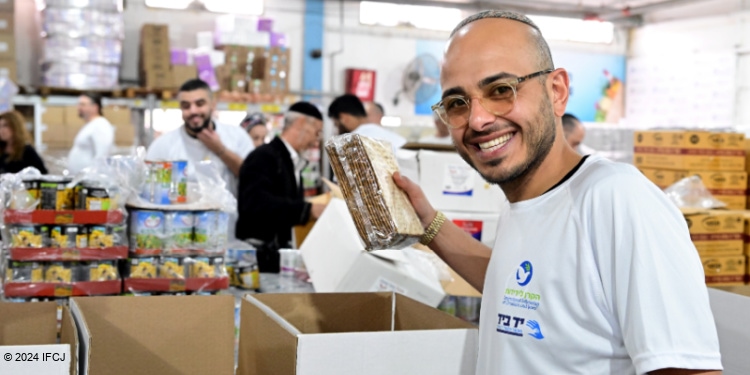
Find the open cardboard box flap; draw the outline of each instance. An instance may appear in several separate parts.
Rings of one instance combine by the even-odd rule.
[[[449,266],[438,257],[437,256],[437,261],[441,262],[441,266],[449,270],[451,280],[441,280],[441,283],[446,294],[454,296],[482,297],[482,294],[478,291]],[[413,247],[418,250],[427,252],[432,254],[436,254],[432,250],[425,246],[420,244],[413,245]]]
[[[37,345],[57,345],[57,304],[53,302],[37,302],[35,303],[0,303],[0,345],[4,346]],[[70,359],[69,374],[77,374],[77,362],[78,340],[75,323],[68,308],[63,306],[61,327],[60,344],[69,345],[68,355]]]
[[[312,294],[286,294],[246,295],[241,310],[239,374],[311,375],[316,374],[400,375],[413,374],[460,374],[473,373],[476,359],[477,331],[473,325],[396,293],[316,293]]]
[[[72,298],[70,302],[71,310],[79,328],[80,342],[81,374],[113,374],[234,374],[234,296],[155,296],[144,298],[112,297]]]

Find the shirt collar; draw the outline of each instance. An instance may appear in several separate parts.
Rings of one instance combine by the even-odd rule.
[[[278,138],[283,142],[289,153],[295,168],[297,168],[300,163],[300,156],[298,152],[287,142],[281,137]]]

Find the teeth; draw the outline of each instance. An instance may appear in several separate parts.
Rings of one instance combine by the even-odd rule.
[[[488,142],[480,143],[479,146],[483,151],[490,151],[501,147],[505,144],[512,138],[513,134],[511,133],[489,141]]]

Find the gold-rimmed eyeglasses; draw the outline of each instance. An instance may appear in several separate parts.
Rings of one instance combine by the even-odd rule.
[[[482,96],[477,97],[480,104],[485,110],[497,116],[501,116],[506,114],[512,110],[517,96],[518,85],[523,82],[532,78],[551,73],[555,69],[549,69],[540,71],[524,76],[496,82],[488,85],[484,89]],[[430,107],[447,126],[458,129],[467,125],[469,121],[471,101],[474,97],[470,97],[458,94],[447,96],[437,103]]]

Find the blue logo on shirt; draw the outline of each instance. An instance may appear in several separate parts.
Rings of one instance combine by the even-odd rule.
[[[538,322],[534,320],[528,320],[525,325],[531,329],[531,333],[528,335],[538,340],[540,340],[544,338],[544,337],[542,333]]]
[[[516,275],[516,279],[520,287],[526,286],[531,280],[533,273],[533,268],[531,262],[527,261],[523,261],[517,270]]]

